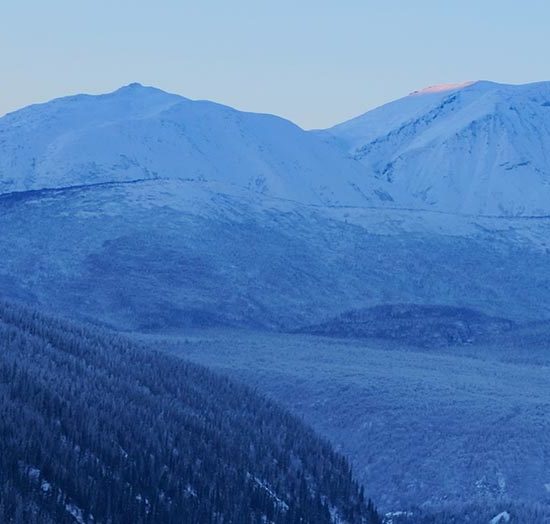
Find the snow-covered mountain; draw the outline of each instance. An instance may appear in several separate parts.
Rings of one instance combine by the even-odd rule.
[[[34,105],[0,118],[0,193],[160,178],[214,181],[247,188],[266,195],[318,204],[340,204],[363,205],[389,198],[384,189],[385,184],[367,175],[363,166],[335,147],[328,146],[316,136],[281,118],[270,115],[245,113],[212,102],[194,101],[153,88],[132,84],[112,93],[98,96],[80,95],[58,99],[45,104]]]
[[[393,103],[332,131],[340,137],[304,130],[275,116],[244,113],[209,102],[198,102],[134,84],[104,96],[80,95],[30,107],[0,118],[0,287],[5,297],[50,306],[56,310],[125,327],[215,323],[293,328],[321,322],[345,311],[387,304],[447,305],[474,309],[486,314],[520,320],[550,319],[547,261],[549,219],[467,216],[463,213],[530,214],[546,209],[543,160],[548,129],[542,125],[514,135],[495,128],[487,139],[537,146],[540,154],[502,175],[479,168],[479,181],[453,156],[458,171],[439,175],[434,163],[439,160],[442,172],[452,164],[446,159],[449,122],[466,124],[506,93],[533,91],[532,98],[522,96],[521,116],[506,116],[518,125],[529,117],[543,119],[545,85],[516,88],[480,83],[462,87],[434,88]],[[411,144],[430,144],[418,150],[432,159],[424,164],[410,163],[410,172],[397,160],[394,174],[374,176],[360,161],[352,159],[337,143],[346,141],[361,159],[379,170],[375,154],[387,153],[407,135]],[[504,208],[505,198],[480,198],[474,190],[488,181],[507,190],[513,206]],[[479,138],[472,147],[484,163],[498,150]],[[425,194],[440,197],[433,203],[415,198],[411,186],[423,182],[432,186]],[[372,150],[360,149],[363,138],[351,139],[363,129]],[[515,193],[504,182],[514,175],[522,183]],[[388,127],[403,130],[375,140]],[[541,165],[535,181],[530,166]],[[462,213],[435,213],[418,207]]]
[[[476,215],[550,215],[550,82],[521,85],[505,85],[484,81],[435,86],[416,92],[327,130],[337,143],[372,170],[379,179],[390,181],[392,194],[400,206]]]
[[[393,207],[423,209],[473,215],[537,216],[550,214],[550,82],[515,86],[482,81],[429,87],[325,131],[308,133],[289,121],[271,115],[247,113],[207,101],[194,101],[135,83],[103,96],[76,95],[29,107],[0,118],[0,193],[155,179],[206,181],[223,184],[226,194],[244,188],[269,197],[285,198],[305,204],[380,207],[388,203]]]
[[[158,348],[159,333],[184,335],[185,354],[224,371],[242,369],[240,378],[286,404],[349,455],[379,504],[391,509],[505,497],[520,504],[548,501],[548,468],[539,457],[549,455],[545,376],[550,305],[548,262],[550,251],[550,197],[545,174],[549,133],[550,89],[547,84],[519,87],[480,83],[431,88],[383,107],[329,132],[306,132],[281,118],[239,112],[210,102],[198,102],[134,84],[102,97],[81,95],[33,106],[0,118],[0,300],[14,300],[60,315],[106,325],[127,332],[152,332],[151,338],[138,337]],[[292,335],[264,335],[260,330],[307,331],[338,318],[357,320],[345,333],[372,335],[372,311],[382,335],[401,327],[399,346],[431,339],[471,342],[470,331],[495,334],[494,346],[503,359],[495,363],[481,346],[464,346],[440,353],[381,347]],[[411,329],[406,316],[411,311],[424,320]],[[189,326],[219,327],[197,336]],[[541,346],[541,354],[532,352],[533,341]],[[498,326],[518,326],[512,334]]]

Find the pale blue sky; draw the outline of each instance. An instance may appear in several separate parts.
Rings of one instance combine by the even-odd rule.
[[[192,98],[210,99],[245,110],[274,113],[291,119],[306,128],[328,126],[430,84],[478,79],[517,83],[550,79],[550,2],[546,0],[414,0],[274,0],[194,0],[2,0],[0,8],[0,56],[2,75],[0,114],[28,104],[78,92],[102,93],[134,81],[156,86]]]

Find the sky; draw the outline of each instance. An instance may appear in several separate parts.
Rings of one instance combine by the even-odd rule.
[[[244,110],[276,114],[290,119],[305,128],[325,128],[428,85],[482,79],[511,83],[550,80],[549,44],[550,2],[546,0],[415,0],[195,0],[3,0],[0,6],[0,64],[1,68],[0,115],[29,104],[71,94],[108,92],[131,82],[140,82],[191,98],[212,100]]]

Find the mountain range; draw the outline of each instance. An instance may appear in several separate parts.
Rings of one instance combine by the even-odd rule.
[[[135,83],[103,96],[77,95],[25,108],[0,118],[0,192],[9,192],[161,178],[212,181],[251,190],[264,195],[320,205],[379,206],[391,201],[394,207],[432,210],[472,215],[536,216],[548,214],[548,175],[550,127],[550,82],[521,85],[504,85],[485,81],[436,86],[421,90],[324,131],[306,132],[288,121],[274,116],[241,112],[222,105],[204,101],[194,101]]]
[[[306,131],[277,116],[246,113],[211,102],[195,101],[135,83],[103,96],[78,95],[28,107],[0,118],[0,297],[61,317],[116,329],[147,344],[230,374],[275,399],[303,418],[350,459],[359,479],[391,522],[437,522],[480,521],[510,510],[518,522],[547,522],[548,474],[544,456],[548,456],[545,375],[550,314],[549,239],[550,82],[511,87],[484,81],[426,88],[327,130]],[[20,329],[22,340],[37,338],[36,313],[26,315]],[[142,375],[136,362],[127,371],[120,360],[113,382]],[[43,377],[33,349],[24,364]],[[47,340],[36,341],[43,352],[59,357]],[[73,329],[61,322],[56,340]],[[17,361],[17,344],[9,353]]]
[[[132,329],[180,325],[246,325],[294,329],[321,322],[347,311],[386,304],[433,304],[462,307],[513,320],[542,320],[550,316],[550,284],[547,276],[548,220],[544,217],[547,187],[544,159],[550,152],[550,140],[544,139],[550,111],[546,101],[550,83],[510,86],[479,82],[463,86],[437,87],[415,93],[327,131],[306,131],[278,117],[245,113],[210,102],[194,101],[135,83],[103,96],[78,95],[23,109],[0,118],[0,211],[1,243],[0,280],[5,297],[51,308],[54,312]],[[490,134],[471,131],[484,121]],[[392,164],[392,174],[381,167]]]

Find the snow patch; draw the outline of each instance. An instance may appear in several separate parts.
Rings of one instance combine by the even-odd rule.
[[[510,514],[506,511],[503,512],[497,515],[492,519],[491,518],[490,524],[502,524],[510,522],[511,518]]]
[[[287,511],[289,508],[288,504],[275,493],[266,482],[254,476],[247,472],[247,477],[252,480],[260,487],[267,492],[267,493],[275,502],[276,506],[283,511]]]
[[[394,524],[395,520],[393,519],[398,519],[408,517],[412,517],[414,513],[407,511],[394,511],[392,512],[388,512],[384,514],[383,521],[384,524]]]
[[[71,504],[66,504],[65,508],[68,513],[73,517],[78,524],[86,524],[84,519],[84,515],[82,510],[77,506],[75,504],[69,503]]]

